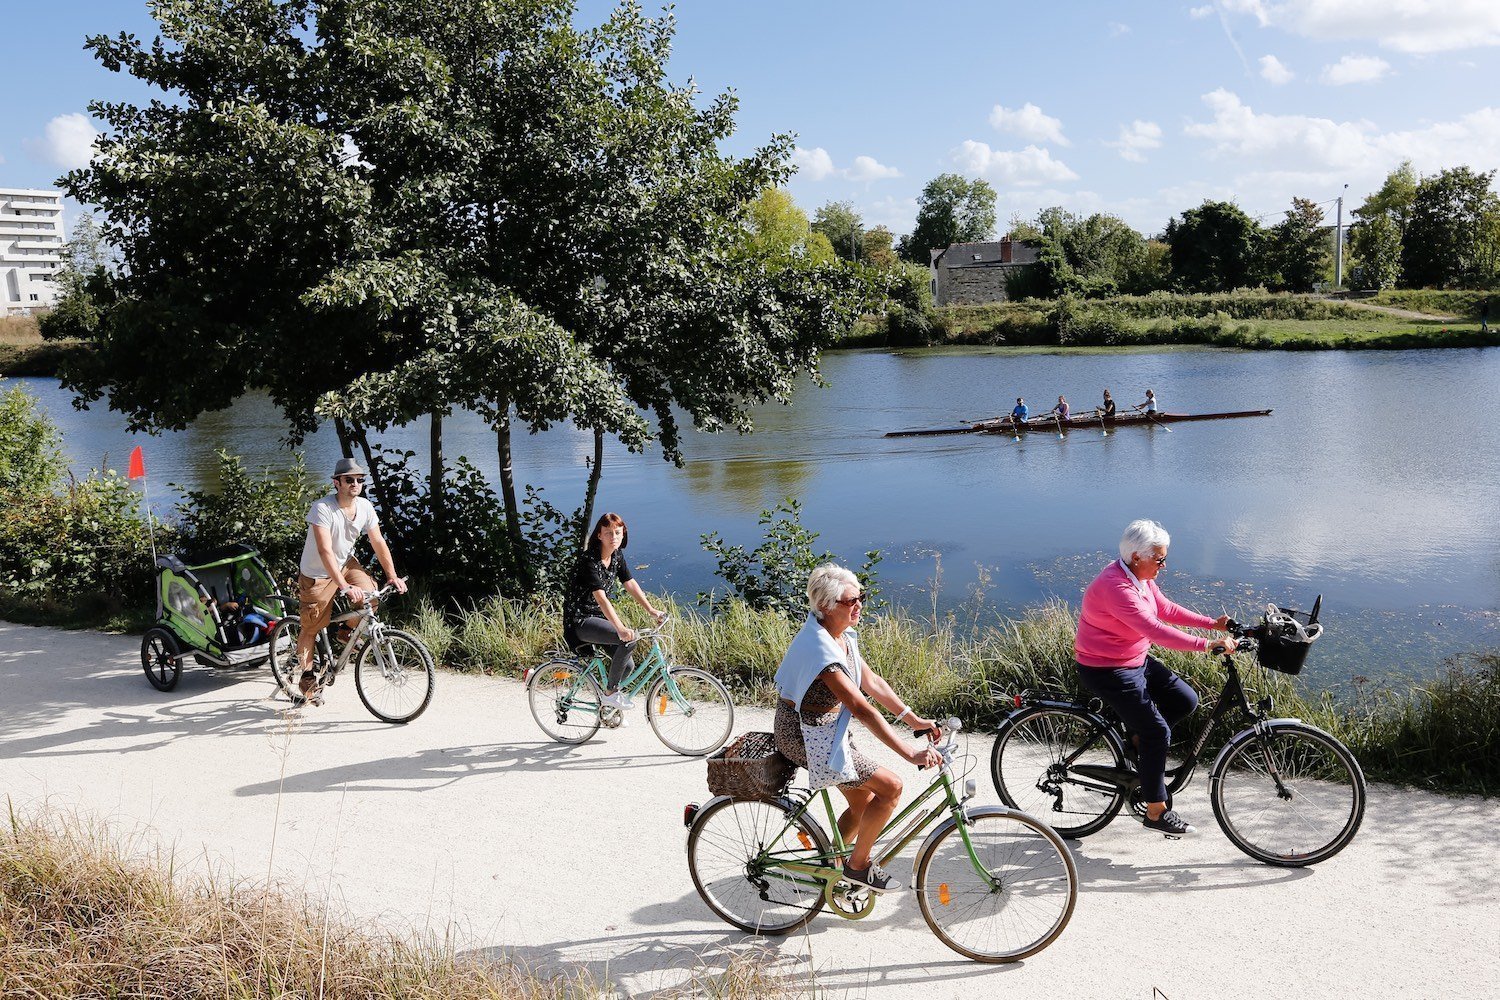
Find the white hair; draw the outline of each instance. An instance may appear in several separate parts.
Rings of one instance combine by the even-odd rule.
[[[821,621],[826,611],[834,606],[841,598],[843,590],[847,587],[858,589],[860,585],[857,578],[850,570],[833,563],[826,563],[815,568],[810,575],[806,590],[809,609],[816,618]]]
[[[1152,555],[1152,549],[1169,547],[1170,537],[1167,531],[1157,522],[1147,519],[1138,519],[1129,524],[1122,535],[1119,545],[1120,558],[1128,565],[1136,554]]]

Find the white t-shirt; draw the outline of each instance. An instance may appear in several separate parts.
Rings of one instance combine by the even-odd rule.
[[[300,573],[312,578],[325,579],[330,576],[318,552],[311,526],[320,525],[328,529],[333,556],[337,565],[343,566],[352,554],[358,540],[372,528],[378,526],[378,518],[371,502],[363,497],[355,497],[353,517],[346,517],[339,507],[336,494],[331,494],[315,502],[311,507],[306,519],[309,526],[300,562]]]

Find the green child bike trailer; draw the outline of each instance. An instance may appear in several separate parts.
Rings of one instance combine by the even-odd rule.
[[[270,636],[277,621],[287,613],[287,597],[277,592],[275,581],[259,553],[249,545],[237,544],[207,551],[160,556],[156,563],[156,622],[142,638],[141,662],[148,681],[160,691],[171,691],[180,680],[183,661],[190,656],[200,664],[219,668],[259,666],[268,660]]]

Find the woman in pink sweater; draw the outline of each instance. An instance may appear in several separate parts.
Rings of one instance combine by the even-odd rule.
[[[1137,519],[1126,528],[1119,545],[1120,559],[1107,566],[1085,590],[1075,645],[1076,668],[1081,686],[1113,708],[1134,736],[1143,799],[1147,800],[1145,826],[1176,838],[1195,830],[1167,805],[1164,774],[1172,727],[1192,713],[1199,701],[1194,689],[1148,652],[1152,644],[1174,649],[1203,651],[1236,648],[1233,637],[1210,640],[1181,631],[1177,626],[1226,631],[1227,615],[1214,620],[1168,601],[1154,581],[1167,559],[1170,535],[1155,521]]]

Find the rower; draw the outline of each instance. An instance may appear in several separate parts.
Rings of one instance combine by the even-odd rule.
[[[1070,413],[1070,408],[1064,396],[1060,395],[1057,403],[1050,412],[1057,417],[1060,422],[1065,422],[1069,419]]]
[[[1103,406],[1102,410],[1103,416],[1107,419],[1114,420],[1116,409],[1116,403],[1108,389],[1105,389],[1103,395]]]
[[[1017,397],[1016,404],[1011,413],[1011,417],[1013,426],[1018,427],[1026,423],[1029,414],[1029,410],[1023,398]]]
[[[1139,410],[1143,410],[1148,416],[1158,413],[1158,404],[1153,390],[1147,389],[1145,401],[1135,405],[1134,409]]]

